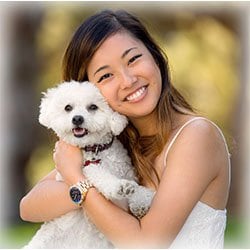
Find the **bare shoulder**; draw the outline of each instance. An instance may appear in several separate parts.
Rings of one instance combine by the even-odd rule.
[[[192,149],[194,150],[198,150],[201,145],[201,149],[204,147],[208,149],[207,153],[212,150],[217,149],[215,150],[222,149],[223,151],[227,148],[226,147],[222,132],[221,131],[217,125],[216,125],[212,122],[206,119],[197,119],[192,121],[185,126],[180,133],[180,134],[176,140],[176,145],[186,147],[184,146],[188,146],[193,145]]]
[[[189,162],[191,166],[196,166],[196,168],[211,174],[211,178],[216,176],[219,172],[221,167],[222,167],[227,163],[228,155],[224,139],[221,131],[215,124],[210,121],[206,119],[196,119],[189,123],[183,128],[173,144],[168,155],[167,162],[169,166],[177,164],[174,163],[179,163],[180,166],[186,166]]]
[[[223,138],[221,132],[216,124],[211,121],[207,119],[203,118],[202,118],[191,121],[184,129],[187,131],[184,133],[189,133],[198,138],[204,139],[207,137],[213,139],[215,139],[222,140]],[[212,135],[212,138],[211,137]]]

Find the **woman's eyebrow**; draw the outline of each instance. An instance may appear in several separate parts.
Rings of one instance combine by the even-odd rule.
[[[137,47],[133,47],[128,49],[122,54],[121,58],[123,59],[131,50],[137,49]]]
[[[100,71],[109,67],[108,65],[105,65],[99,68],[95,71],[94,76]]]

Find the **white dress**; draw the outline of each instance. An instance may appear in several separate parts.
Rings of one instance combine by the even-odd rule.
[[[198,202],[195,206],[185,222],[182,228],[175,239],[171,244],[170,248],[180,248],[199,249],[224,248],[224,234],[226,226],[226,209],[222,210],[217,210],[202,202],[198,200]],[[228,165],[230,170],[230,156],[225,139],[221,131],[217,125],[209,120],[205,118],[201,117],[195,117],[184,124],[179,130],[176,134],[171,142],[168,147],[165,154],[165,162],[169,150],[184,127],[193,122],[197,120],[203,119],[213,124],[220,132],[225,143],[226,149],[228,153]]]

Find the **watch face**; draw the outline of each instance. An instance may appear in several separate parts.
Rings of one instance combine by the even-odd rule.
[[[70,196],[72,200],[76,203],[77,203],[81,202],[82,198],[82,195],[80,190],[76,187],[72,187],[70,190]]]

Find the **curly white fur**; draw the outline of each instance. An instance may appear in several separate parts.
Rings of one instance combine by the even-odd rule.
[[[52,129],[60,138],[69,143],[77,146],[83,148],[88,145],[99,144],[104,144],[111,141],[112,137],[121,133],[127,124],[127,119],[110,108],[98,89],[94,84],[87,82],[78,82],[73,81],[61,83],[56,87],[48,90],[41,101],[39,121],[42,125]],[[127,152],[118,140],[115,137],[111,147],[100,152],[84,152],[84,160],[100,159],[102,161],[98,164],[91,164],[83,168],[84,174],[96,188],[100,192],[108,199],[115,203],[125,210],[130,210],[136,217],[140,218],[145,215],[149,208],[154,195],[154,191],[141,186],[136,183],[136,176]],[[43,224],[36,234],[25,248],[112,248],[113,246],[89,219],[85,211],[81,207],[79,209],[68,213]],[[72,121],[76,118],[83,117],[77,122]],[[57,180],[63,180],[58,173]],[[73,131],[77,126],[78,132]],[[52,205],[56,206],[56,202]]]

